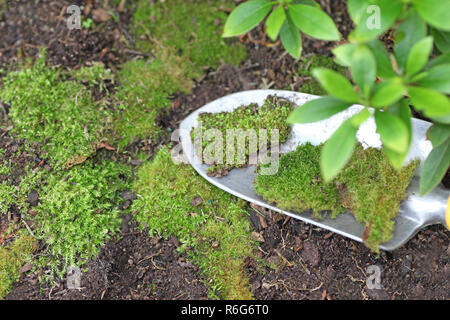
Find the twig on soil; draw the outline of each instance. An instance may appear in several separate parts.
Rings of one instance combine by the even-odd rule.
[[[23,223],[26,227],[32,237],[36,238],[34,234],[29,226],[26,222],[25,220],[22,220]]]
[[[288,267],[290,267],[294,265],[295,264],[291,262],[286,258],[276,249],[274,249],[275,253],[277,253],[278,256],[286,263]]]

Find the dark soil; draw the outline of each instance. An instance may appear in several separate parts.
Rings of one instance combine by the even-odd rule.
[[[66,18],[71,17],[66,11],[68,6],[75,4],[82,6],[83,10],[89,13],[84,17],[96,20],[92,12],[96,9],[97,1],[85,1],[79,0],[43,1],[18,0],[9,2],[8,8],[0,17],[0,68],[15,66],[18,62],[22,62],[27,58],[35,58],[38,54],[40,48],[46,48],[47,60],[52,65],[59,65],[70,68],[88,64],[93,61],[100,61],[109,66],[113,66],[122,62],[127,51],[120,37],[131,38],[125,28],[130,17],[129,13],[115,13],[121,19],[117,22],[112,18],[105,22],[100,21],[96,22],[92,30],[84,27],[71,30],[67,27]],[[91,6],[87,5],[92,2]]]
[[[23,140],[17,139],[10,135],[9,131],[10,127],[4,129],[0,128],[0,150],[4,150],[0,159],[0,165],[1,165],[11,168],[11,172],[4,175],[0,174],[0,183],[8,181],[10,185],[18,187],[23,177],[26,173],[26,167],[30,170],[38,170],[42,168],[47,170],[51,170],[44,159],[45,157],[45,152],[40,149],[39,145]],[[18,223],[23,218],[17,207],[12,205],[8,213],[9,214],[0,214],[0,245],[14,239],[14,235],[5,236],[3,232],[7,229],[10,222]],[[31,208],[37,205],[38,197],[37,192],[33,190],[28,197]],[[21,151],[23,146],[28,146],[27,151]],[[3,106],[4,113],[8,109],[4,106]],[[2,117],[0,113],[0,122],[1,124]],[[0,102],[0,111],[2,106]]]
[[[263,240],[257,253],[268,266],[263,267],[254,260],[249,261],[247,269],[254,296],[258,299],[450,299],[450,247],[449,232],[442,226],[433,226],[422,231],[404,246],[392,253],[382,251],[379,256],[371,252],[362,244],[298,221],[249,205],[250,217],[254,230]],[[150,238],[145,231],[139,231],[130,216],[125,216],[121,239],[110,241],[95,260],[88,262],[89,271],[83,274],[81,291],[68,290],[63,279],[53,287],[39,283],[38,275],[24,274],[7,299],[202,299],[207,297],[207,290],[197,269],[176,252],[177,239]],[[37,51],[33,46],[48,46],[48,58],[51,63],[70,68],[92,61],[102,61],[113,67],[132,56],[115,36],[118,32],[127,38],[126,23],[130,13],[122,13],[120,26],[111,20],[105,23],[101,30],[82,29],[70,32],[57,18],[67,1],[41,1],[38,9],[32,1],[23,1],[17,8],[9,9],[0,23],[0,66],[17,63],[17,48],[24,48],[23,56],[35,56]],[[195,89],[190,95],[180,94],[173,97],[172,107],[160,120],[160,124],[167,129],[176,129],[180,121],[192,111],[213,100],[231,93],[249,89],[266,88],[298,90],[304,80],[295,76],[298,63],[285,53],[281,46],[268,47],[263,45],[264,37],[262,29],[257,29],[243,39],[248,51],[248,59],[239,67],[224,65],[217,70],[209,70],[202,79],[197,80]],[[351,28],[344,1],[322,0],[322,6],[335,20],[345,36]],[[303,55],[321,54],[330,55],[331,43],[303,39]],[[371,264],[381,268],[381,290],[371,290],[365,285]],[[46,31],[43,23],[33,32],[31,27],[38,23],[43,3],[55,19],[47,19],[51,29]],[[151,156],[158,144],[164,144],[170,141],[168,137],[157,143],[135,144],[134,148],[143,150]]]
[[[251,210],[251,222],[256,231],[261,233],[265,241],[261,243],[259,255],[270,266],[261,271],[256,262],[250,263],[247,269],[252,287],[252,292],[257,299],[448,299],[450,282],[450,241],[448,232],[441,226],[434,226],[422,231],[403,247],[391,253],[382,251],[379,256],[371,252],[364,245],[341,236],[281,215],[270,212],[256,206],[257,211]],[[370,265],[378,266],[381,271],[381,289],[368,289],[366,281],[370,273],[367,269]]]

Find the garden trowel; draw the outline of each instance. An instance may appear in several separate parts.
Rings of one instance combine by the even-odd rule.
[[[321,220],[316,220],[310,212],[294,212],[283,210],[267,202],[254,191],[254,183],[256,174],[254,165],[232,169],[225,177],[212,177],[207,175],[208,165],[201,162],[194,150],[193,144],[190,133],[192,129],[198,125],[197,119],[200,113],[208,112],[213,113],[231,111],[240,106],[255,103],[261,106],[268,95],[275,95],[288,100],[300,107],[306,102],[318,98],[317,96],[296,92],[279,90],[254,90],[236,93],[221,98],[209,103],[191,114],[180,124],[180,135],[184,156],[200,175],[214,185],[223,190],[247,201],[266,208],[334,232],[361,242],[365,226],[357,222],[352,214],[348,212],[340,215],[336,218],[325,217]],[[418,169],[407,190],[407,197],[402,203],[396,220],[393,238],[389,241],[381,244],[380,248],[384,250],[393,250],[403,245],[419,231],[426,226],[440,223],[450,229],[449,190],[441,184],[425,196],[419,196],[419,184],[421,168]],[[293,125],[288,140],[279,147],[282,154],[295,150],[297,146],[309,142],[315,145],[325,142],[344,121],[364,108],[359,105],[355,105],[337,114],[328,119],[313,123]],[[422,165],[432,149],[432,145],[426,138],[426,133],[431,123],[418,119],[412,118],[412,131],[413,135],[410,151],[406,158],[405,163],[413,159],[419,159]],[[376,125],[372,116],[359,129],[357,133],[357,140],[365,147],[381,148],[382,144],[379,136],[376,132]]]

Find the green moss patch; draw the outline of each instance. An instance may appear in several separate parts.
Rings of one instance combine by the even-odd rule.
[[[366,224],[366,231],[364,237],[366,245],[373,250],[378,251],[379,244],[389,240],[392,236],[394,225],[394,219],[398,213],[401,201],[406,197],[406,189],[409,184],[419,161],[413,161],[398,172],[391,166],[388,159],[381,151],[371,148],[363,149],[361,145],[358,145],[350,161],[341,173],[331,182],[327,184],[321,179],[319,163],[321,149],[324,145],[314,146],[308,143],[298,147],[294,152],[284,155],[280,159],[279,172],[274,175],[258,175],[255,181],[255,190],[268,202],[275,203],[282,209],[300,212],[310,209],[317,213],[329,210],[333,218],[345,211],[351,211],[359,222]]]
[[[50,267],[53,273],[62,276],[65,272],[67,267],[74,265],[80,266],[90,258],[97,255],[101,246],[118,230],[121,224],[118,206],[122,201],[120,193],[128,188],[128,181],[131,173],[129,167],[105,160],[96,163],[92,160],[88,160],[83,165],[74,167],[68,172],[61,172],[53,174],[47,178],[46,185],[41,188],[40,195],[40,205],[34,208],[37,213],[35,220],[38,226],[35,231],[36,237],[46,243],[50,247],[47,255],[41,256],[38,265]]]
[[[200,3],[194,0],[149,1],[145,0],[140,0],[137,4],[132,23],[134,27],[134,34],[138,40],[137,46],[141,51],[157,53],[161,50],[168,50],[170,54],[181,58],[182,68],[186,70],[190,78],[195,78],[202,75],[205,67],[217,68],[221,63],[238,64],[245,58],[245,47],[234,40],[225,40],[221,36],[226,15],[220,8],[230,8],[231,3],[223,0],[205,0]]]
[[[30,236],[20,235],[13,243],[8,246],[0,246],[0,300],[4,298],[9,292],[14,282],[18,281],[20,276],[20,270],[23,264],[29,260],[30,260],[32,252],[37,249],[37,243],[34,238]]]
[[[162,110],[170,107],[172,103],[168,97],[176,92],[182,92],[187,93],[193,86],[192,80],[186,77],[184,70],[180,68],[180,63],[176,57],[165,56],[162,59],[150,61],[138,60],[130,61],[124,64],[118,74],[118,80],[120,84],[115,95],[117,105],[119,105],[119,110],[115,117],[114,124],[115,133],[119,136],[118,144],[121,148],[136,140],[148,137],[152,139],[157,139],[160,135],[162,130],[159,126],[157,119]]]
[[[45,144],[44,148],[49,154],[50,159],[53,164],[61,164],[76,163],[78,157],[86,157],[94,152],[101,138],[104,125],[107,121],[108,115],[106,111],[100,111],[101,107],[93,101],[91,94],[83,85],[74,81],[66,81],[64,75],[59,68],[48,68],[45,64],[45,55],[31,67],[18,72],[10,72],[4,79],[4,88],[0,92],[0,98],[3,102],[12,104],[8,115],[14,124],[13,132],[20,137],[32,142]]]
[[[204,155],[207,150],[211,149],[211,160],[206,159],[211,165],[208,170],[209,174],[219,176],[225,175],[230,170],[235,167],[241,167],[248,164],[250,150],[247,137],[240,143],[245,143],[245,157],[243,165],[237,158],[238,150],[240,142],[236,141],[241,134],[231,137],[233,141],[227,141],[227,131],[232,130],[241,129],[243,134],[246,130],[253,129],[258,140],[262,137],[260,133],[261,128],[267,130],[267,148],[270,149],[272,138],[272,130],[276,128],[279,132],[279,144],[285,142],[290,132],[290,128],[286,121],[287,117],[293,109],[294,105],[288,101],[274,96],[269,96],[261,107],[256,104],[240,107],[231,112],[209,113],[200,113],[198,119],[198,127],[192,131],[191,135],[195,142],[201,137],[202,151]],[[226,149],[231,146],[234,150],[234,159],[227,159],[226,154]],[[215,144],[221,142],[223,143],[222,154],[215,154]],[[220,137],[213,136],[209,136],[211,129],[220,131]],[[256,150],[259,151],[259,142]],[[216,142],[216,138],[221,140]]]
[[[165,237],[176,236],[181,244],[181,250],[185,252],[190,260],[201,268],[208,279],[207,285],[211,288],[210,294],[212,298],[219,296],[225,299],[250,299],[251,295],[244,269],[244,262],[247,257],[251,256],[255,247],[250,235],[251,229],[245,208],[246,203],[218,189],[201,178],[190,166],[174,164],[167,149],[163,149],[158,152],[153,162],[144,164],[140,169],[134,187],[138,196],[133,205],[133,210],[137,211],[136,219],[149,229],[150,235],[159,234]]]

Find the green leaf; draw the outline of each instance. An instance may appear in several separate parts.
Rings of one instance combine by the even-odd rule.
[[[394,151],[386,146],[383,146],[383,151],[386,155],[394,169],[399,170],[401,169],[405,158],[407,154],[408,153],[399,153]]]
[[[443,54],[436,57],[430,60],[426,67],[427,68],[431,68],[436,66],[439,65],[450,63],[450,53],[443,53]]]
[[[430,28],[430,33],[433,37],[435,42],[436,47],[443,53],[449,53],[450,51],[450,32],[447,32],[439,30],[432,28]]]
[[[433,37],[426,37],[421,40],[415,44],[412,48],[407,60],[406,71],[408,75],[414,75],[426,66],[428,60],[433,48]]]
[[[280,5],[270,14],[266,21],[266,30],[267,34],[272,41],[275,41],[277,38],[284,23],[286,19],[286,15],[284,7]]]
[[[450,139],[450,126],[448,125],[438,124],[434,124],[428,129],[427,133],[427,137],[432,143],[433,147],[437,147],[443,143],[447,140]]]
[[[319,81],[322,86],[328,93],[337,98],[343,101],[354,103],[360,101],[359,96],[354,90],[352,85],[347,78],[340,74],[332,70],[324,68],[317,68],[312,71],[313,76]]]
[[[380,0],[371,2],[369,6],[364,10],[361,16],[357,27],[349,36],[349,40],[352,42],[367,42],[376,38],[382,34],[392,26],[400,14],[402,10],[403,5],[401,1],[385,0]]]
[[[433,189],[440,183],[449,167],[450,163],[450,138],[448,140],[432,150],[429,155],[424,164],[421,174],[420,185],[419,187],[421,196],[425,195]]]
[[[407,18],[399,25],[395,31],[394,36],[395,39],[394,44],[394,52],[398,65],[401,70],[405,70],[408,56],[412,48],[415,44],[426,36],[427,32],[427,28],[426,24],[420,17],[415,10],[411,10]]]
[[[408,151],[401,153],[396,152],[386,146],[383,146],[383,150],[393,167],[397,170],[401,169],[403,164],[404,160],[408,153],[412,138],[412,126],[411,119],[412,115],[411,110],[408,103],[406,99],[403,99],[389,107],[388,112],[396,116],[403,121],[408,130]]]
[[[296,59],[300,58],[301,54],[302,47],[302,43],[300,35],[298,30],[295,26],[290,20],[291,19],[286,19],[282,27],[280,35],[281,41],[284,47],[290,55]]]
[[[332,52],[335,56],[335,62],[340,65],[346,67],[350,67],[353,54],[357,46],[358,45],[352,44],[345,44],[337,47],[332,50]]]
[[[443,93],[450,94],[450,63],[447,63],[433,67],[427,70],[421,78],[416,82],[420,85],[424,87],[433,89]]]
[[[385,47],[380,40],[374,40],[366,44],[371,50],[374,55],[376,61],[377,69],[377,75],[382,78],[391,78],[397,76],[393,69],[389,55]]]
[[[450,31],[450,1],[446,0],[414,0],[413,2],[416,9],[421,17],[432,26],[438,29],[446,31]]]
[[[364,13],[367,9],[370,4],[370,0],[348,0],[347,3],[348,11],[351,18],[356,25],[358,25],[359,24]]]
[[[300,4],[293,4],[288,6],[288,13],[295,25],[304,33],[317,39],[331,41],[336,41],[340,39],[340,35],[332,19],[324,12],[322,10],[312,6]]]
[[[353,152],[356,141],[356,133],[358,128],[351,123],[351,119],[348,119],[340,126],[326,142],[322,150],[320,160],[320,164],[322,175],[325,181],[328,182],[333,179],[346,164],[349,160]]]
[[[273,6],[275,2],[267,0],[253,0],[244,3],[235,8],[231,13],[228,18],[225,25],[224,30],[223,37],[231,37],[239,35],[244,34],[252,29],[258,25],[270,11]]]
[[[378,85],[376,87],[375,91],[371,100],[371,106],[378,108],[382,108],[387,107],[398,101],[406,92],[406,89],[403,84],[401,78],[396,78],[382,82]]]
[[[325,96],[308,102],[301,106],[296,108],[287,119],[287,122],[291,124],[298,123],[309,123],[318,121],[329,118],[329,117],[346,109],[353,104],[351,103],[345,102],[330,96]]]
[[[383,112],[376,109],[375,116],[375,120],[377,127],[377,131],[380,135],[383,144],[393,151],[399,153],[404,153],[408,151],[409,147],[409,134],[408,129],[402,120],[398,117],[388,112]]]
[[[320,9],[321,9],[320,4],[316,2],[313,0],[294,0],[293,3],[296,4],[303,4],[308,5],[319,8]]]
[[[408,92],[410,95],[412,104],[419,110],[423,111],[426,117],[435,118],[444,117],[450,115],[450,102],[448,97],[434,90],[426,88],[418,87],[409,87]]]
[[[367,46],[363,45],[359,45],[355,50],[353,54],[350,69],[352,77],[356,84],[359,86],[366,97],[369,97],[371,90],[376,78],[376,69],[377,71],[376,61],[374,56]]]

